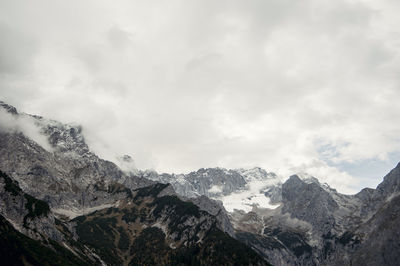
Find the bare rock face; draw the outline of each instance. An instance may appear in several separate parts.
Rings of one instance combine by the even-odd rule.
[[[362,205],[363,214],[367,221],[363,223],[355,230],[356,234],[362,236],[362,241],[352,257],[351,261],[355,265],[398,265],[399,258],[400,228],[399,230],[400,218],[400,162],[390,173],[385,176],[383,181],[375,190],[366,192],[362,191],[366,195]],[[356,195],[360,197],[360,193]]]
[[[385,176],[383,182],[379,184],[375,191],[374,196],[374,198],[378,198],[380,197],[385,198],[389,197],[394,194],[400,192],[400,162],[390,173]]]
[[[358,234],[363,235],[364,240],[351,258],[353,265],[398,265],[399,261],[400,235],[400,230],[399,226],[400,222],[400,195],[397,195],[392,199],[381,207],[377,213],[357,230]]]
[[[119,195],[116,193],[114,198],[108,197],[108,189],[112,185],[123,180],[123,173],[113,164],[94,157],[90,159],[86,158],[76,157],[71,158],[60,155],[62,154],[47,151],[34,142],[19,133],[0,133],[0,157],[3,158],[0,162],[0,168],[12,176],[20,185],[23,190],[37,198],[47,201],[52,208],[65,209],[75,209],[92,207],[113,202],[126,195]]]
[[[219,168],[212,168],[204,169],[202,168],[195,172],[192,172],[187,175],[186,178],[194,187],[199,194],[208,196],[211,192],[209,191],[213,185],[222,186],[221,193],[224,195],[228,194],[244,186],[246,182],[243,176],[232,170],[228,170]]]
[[[15,107],[8,104],[2,101],[0,101],[0,108],[2,108],[8,112],[9,113],[13,115],[17,115],[18,113],[16,108]]]
[[[297,176],[293,175],[283,184],[282,189],[283,213],[289,213],[293,219],[294,218],[305,221],[311,224],[314,231],[319,233],[321,235],[326,234],[334,227],[335,223],[334,213],[339,207],[338,205],[328,192],[323,189],[320,185],[314,182],[308,184],[303,181]]]
[[[278,204],[282,202],[282,188],[281,184],[277,184],[279,185],[272,186],[265,191],[265,196],[269,197],[272,204]]]
[[[178,194],[188,198],[195,197],[202,195],[207,196],[211,196],[226,195],[243,188],[246,184],[245,177],[235,170],[228,170],[221,168],[208,168],[206,169],[202,168],[197,171],[186,174],[173,175],[167,174],[160,174],[154,173],[148,177],[152,180],[164,183],[171,183]],[[217,191],[212,191],[212,186],[219,186],[221,189]]]
[[[13,224],[14,227],[25,234],[35,239],[45,240],[47,238],[57,241],[61,241],[64,239],[62,234],[56,228],[54,215],[50,211],[50,207],[46,202],[38,200],[22,191],[17,182],[12,179],[3,172],[0,171],[0,215],[4,217]]]
[[[190,201],[194,203],[196,205],[202,210],[207,212],[215,216],[222,231],[226,232],[228,234],[233,237],[235,237],[234,229],[230,221],[226,211],[222,204],[205,196],[201,196],[196,198],[191,198]]]

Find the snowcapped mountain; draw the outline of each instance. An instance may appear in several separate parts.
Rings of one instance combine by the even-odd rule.
[[[172,175],[168,174],[162,174],[158,175],[156,172],[148,173],[143,173],[143,176],[151,180],[163,183],[170,183],[178,194],[189,198],[203,195],[221,202],[227,211],[231,212],[237,210],[251,211],[254,205],[263,208],[274,208],[278,206],[277,204],[279,197],[279,188],[281,184],[281,177],[257,167],[252,169],[237,169],[229,170],[221,168],[217,168],[199,169],[198,171],[187,174]]]
[[[365,189],[354,195],[341,194],[327,184],[321,184],[317,178],[303,174],[294,175],[286,179],[260,168],[244,169],[203,168],[187,174],[159,174],[154,171],[133,170],[133,160],[128,156],[119,157],[123,170],[113,163],[102,159],[92,152],[85,141],[83,129],[78,125],[65,124],[37,116],[21,113],[6,103],[0,102],[0,235],[0,258],[11,258],[10,264],[21,263],[32,264],[103,265],[141,264],[190,265],[193,261],[205,265],[267,265],[271,263],[275,265],[396,265],[399,260],[398,245],[400,241],[400,164],[390,172],[376,189]]]
[[[203,169],[187,174],[173,175],[152,173],[145,176],[151,180],[164,183],[170,183],[179,194],[186,197],[206,196],[219,202],[228,213],[231,222],[234,228],[236,237],[254,248],[269,261],[275,265],[349,265],[354,261],[360,262],[356,265],[395,265],[395,261],[384,262],[386,256],[392,258],[396,256],[391,243],[395,239],[399,239],[398,230],[394,225],[394,221],[398,221],[399,216],[386,217],[390,211],[394,211],[399,207],[397,201],[399,196],[400,172],[400,163],[384,180],[376,189],[365,189],[354,195],[347,195],[339,193],[327,184],[321,184],[316,177],[305,174],[293,175],[283,183],[283,178],[259,168],[245,169],[233,169],[213,168]],[[369,254],[373,254],[373,261],[378,264],[372,264],[367,260],[372,258],[361,253],[359,249],[368,249]],[[381,231],[375,227],[382,223],[389,224],[389,229]],[[375,240],[370,237],[375,234],[383,234],[384,240]],[[379,245],[379,251],[372,250],[375,245]],[[396,234],[388,236],[389,231]]]

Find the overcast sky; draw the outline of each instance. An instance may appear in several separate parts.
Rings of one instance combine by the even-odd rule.
[[[308,172],[344,192],[354,192],[365,186],[374,187],[400,159],[400,0],[298,0],[220,1],[216,0],[126,1],[112,1],[0,0],[0,95],[3,100],[16,106],[19,110],[67,122],[76,122],[83,126],[85,136],[92,149],[102,157],[113,161],[117,155],[130,154],[139,169],[152,168],[162,172],[186,172],[203,167],[222,167],[233,168],[257,166],[286,175],[296,172]]]

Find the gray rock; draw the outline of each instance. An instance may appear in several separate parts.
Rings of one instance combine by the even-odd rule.
[[[283,213],[290,213],[291,217],[308,222],[312,225],[313,231],[321,234],[326,234],[335,226],[335,218],[333,214],[339,207],[338,205],[328,192],[327,192],[316,183],[314,182],[308,184],[303,181],[297,176],[293,175],[283,184],[282,189]]]
[[[201,197],[191,198],[190,201],[192,202],[196,205],[202,210],[207,212],[216,217],[217,220],[219,224],[219,228],[223,231],[229,234],[230,236],[235,237],[234,229],[230,221],[226,211],[221,202],[218,202],[209,198],[205,196],[199,196]]]
[[[17,115],[18,113],[17,109],[15,107],[8,104],[2,101],[0,101],[0,108],[2,108],[13,115]]]
[[[154,185],[158,182],[171,185],[166,186],[158,193],[158,197],[179,195],[181,199],[192,202],[207,214],[197,218],[192,217],[185,220],[179,228],[184,228],[187,239],[194,237],[192,227],[201,223],[205,232],[215,223],[224,231],[253,247],[260,254],[275,264],[282,265],[396,265],[400,258],[398,251],[400,240],[399,224],[400,202],[400,164],[388,174],[376,189],[364,189],[355,195],[343,195],[312,177],[302,179],[295,175],[290,177],[284,184],[268,182],[277,178],[273,173],[269,173],[260,168],[227,170],[222,168],[213,168],[203,169],[187,174],[159,174],[154,171],[143,171],[123,172],[114,163],[103,160],[91,152],[84,138],[84,130],[81,126],[64,124],[37,116],[32,116],[18,112],[14,107],[0,101],[0,106],[14,117],[30,117],[43,135],[47,137],[51,149],[46,149],[18,131],[0,131],[0,169],[9,174],[22,190],[15,195],[6,189],[5,181],[0,181],[0,214],[12,223],[14,227],[33,238],[39,239],[43,237],[35,232],[42,232],[45,236],[57,241],[62,241],[64,237],[55,226],[54,210],[60,216],[69,212],[80,215],[123,202],[140,188]],[[273,210],[254,207],[251,212],[238,211],[228,214],[221,203],[212,199],[246,190],[253,181],[267,184],[261,192],[280,207]],[[30,210],[26,208],[27,198],[25,192],[48,203],[52,211],[46,215],[25,219]],[[156,220],[160,226],[171,224],[172,215],[176,210],[167,206]],[[182,237],[182,231],[167,232],[172,239],[185,241]],[[131,158],[121,157],[127,163],[133,163]],[[67,227],[73,231],[73,227],[70,223]]]

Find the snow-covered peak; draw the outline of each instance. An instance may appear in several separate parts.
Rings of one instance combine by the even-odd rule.
[[[296,174],[302,181],[308,184],[314,183],[318,185],[324,189],[326,191],[332,193],[337,193],[336,189],[331,188],[327,183],[320,183],[318,179],[315,177],[309,174],[305,173],[300,173]]]
[[[304,182],[308,184],[314,183],[319,184],[320,184],[318,179],[311,175],[307,173],[302,172],[300,173],[296,173],[296,177],[297,176]]]
[[[258,167],[247,169],[227,169],[226,168],[202,168],[194,172],[188,174],[174,175],[165,174],[155,175],[150,178],[154,181],[165,183],[171,183],[177,193],[183,196],[188,197],[204,195],[213,199],[221,201],[226,209],[231,212],[236,209],[246,211],[251,211],[253,207],[262,208],[274,208],[278,206],[280,195],[279,197],[280,190],[275,187],[280,185],[280,178],[273,173],[269,173],[263,169]]]
[[[245,169],[241,168],[235,170],[239,173],[244,177],[246,181],[255,180],[263,180],[275,178],[276,176],[273,172],[269,173],[263,169],[259,167],[253,167],[255,168]]]
[[[278,175],[273,172],[268,172],[264,169],[259,167],[256,167],[252,168],[246,169],[242,168],[233,170],[239,173],[239,174],[243,176],[247,183],[250,183],[256,181],[263,181],[259,183],[261,184],[268,185],[268,186],[275,185],[281,182],[285,179],[283,176]]]

